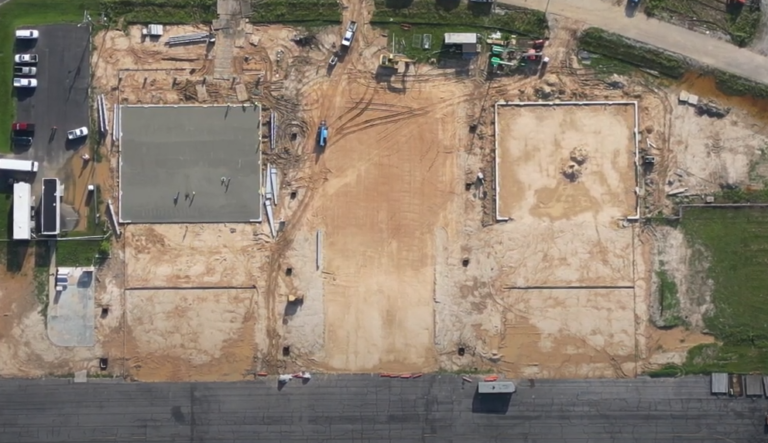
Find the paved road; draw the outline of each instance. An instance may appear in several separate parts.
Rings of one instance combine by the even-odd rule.
[[[708,36],[638,14],[628,18],[623,7],[614,6],[601,0],[497,0],[497,2],[541,10],[545,10],[549,1],[548,13],[564,16],[658,47],[687,56],[704,64],[760,82],[768,84],[768,58]]]
[[[75,385],[66,380],[0,380],[0,441],[19,443],[44,442],[278,442],[459,443],[504,442],[592,443],[623,442],[753,442],[766,440],[762,423],[768,399],[718,398],[709,395],[709,378],[695,377],[673,380],[649,380],[537,381],[533,388],[526,381],[510,399],[481,399],[475,392],[475,384],[462,384],[461,377],[431,375],[415,380],[386,379],[365,375],[316,376],[306,386],[294,381],[279,392],[274,379],[224,384],[203,383],[151,384],[93,381]]]

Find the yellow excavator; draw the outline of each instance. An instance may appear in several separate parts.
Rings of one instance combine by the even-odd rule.
[[[380,57],[380,67],[386,69],[395,69],[398,73],[405,72],[407,69],[408,65],[416,61],[405,56],[400,54],[382,54]]]

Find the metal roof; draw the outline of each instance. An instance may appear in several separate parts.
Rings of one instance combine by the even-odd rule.
[[[711,394],[728,394],[728,373],[711,373]]]
[[[13,240],[29,240],[31,237],[31,184],[22,182],[16,182],[13,187]]]
[[[762,381],[762,377],[759,375],[748,375],[744,377],[745,379],[745,390],[746,396],[763,396]]]
[[[510,381],[499,381],[495,382],[480,382],[478,385],[478,393],[482,394],[501,393],[514,393],[516,390],[514,383]]]
[[[466,44],[477,44],[477,33],[446,33],[444,36],[445,40],[445,44],[453,45]]]
[[[42,229],[41,230],[43,234],[55,235],[60,233],[60,228],[59,180],[56,178],[43,178],[43,190],[41,206]]]

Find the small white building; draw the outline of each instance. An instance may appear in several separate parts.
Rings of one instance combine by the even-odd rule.
[[[32,189],[31,184],[22,182],[16,182],[13,186],[13,240],[30,240],[32,227]]]
[[[481,51],[481,45],[478,44],[478,35],[475,33],[446,33],[444,36],[444,44],[452,46],[459,46],[464,57],[469,58],[473,57]]]

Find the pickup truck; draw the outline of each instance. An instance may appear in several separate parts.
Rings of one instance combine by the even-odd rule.
[[[17,63],[31,64],[39,62],[38,61],[38,55],[36,54],[16,54],[13,60]]]
[[[357,28],[357,23],[354,21],[352,21],[349,23],[341,43],[343,48],[349,49],[351,45],[355,35]]]
[[[32,76],[36,75],[37,68],[36,67],[26,66],[18,66],[14,67],[14,74],[17,75],[21,75]]]
[[[34,132],[35,130],[35,124],[33,123],[20,122],[16,122],[12,124],[12,131],[15,132]]]
[[[14,77],[13,82],[14,87],[27,88],[32,88],[37,87],[37,80],[35,79],[21,78],[15,78]]]

